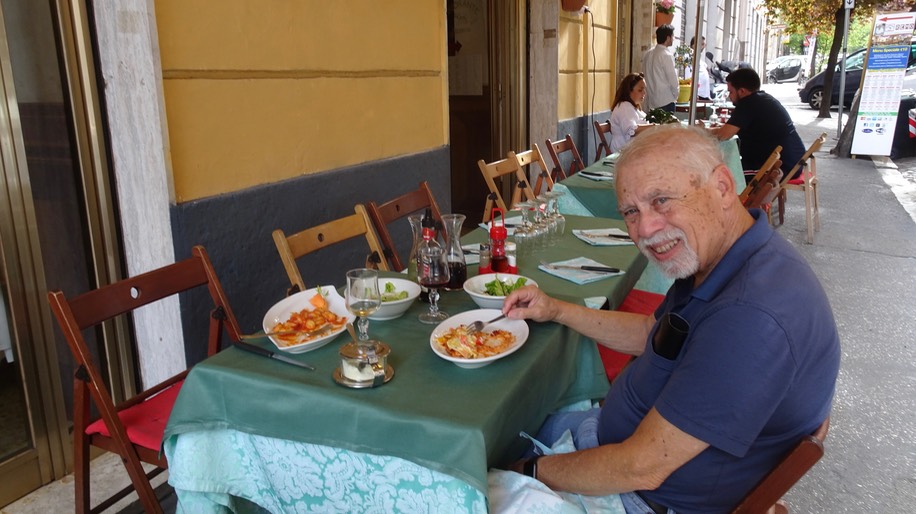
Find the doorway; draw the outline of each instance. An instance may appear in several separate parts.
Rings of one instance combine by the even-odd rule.
[[[0,0],[0,257],[0,400],[0,484],[0,507],[68,473],[72,467],[70,431],[74,364],[64,339],[54,325],[46,299],[46,291],[60,289],[70,296],[107,282],[120,268],[112,258],[119,251],[114,226],[114,208],[108,189],[106,152],[97,129],[101,128],[85,6],[76,0],[45,2],[30,0]],[[116,389],[123,393],[130,388],[132,365],[124,366],[124,350],[99,345],[98,354]],[[86,334],[102,343],[109,340],[101,334]],[[109,331],[122,332],[124,327],[112,326]]]
[[[527,145],[527,85],[526,81],[527,51],[527,0],[505,2],[496,0],[447,0],[449,87],[449,131],[452,211],[466,215],[471,223],[482,218],[483,208],[488,191],[477,163],[481,159],[488,162],[504,158],[509,150]]]

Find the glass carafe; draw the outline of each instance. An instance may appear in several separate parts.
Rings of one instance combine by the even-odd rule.
[[[422,239],[422,228],[421,224],[423,216],[424,215],[421,213],[409,215],[407,218],[411,227],[413,239],[411,248],[407,263],[407,269],[408,279],[412,281],[417,281],[417,250]]]
[[[461,214],[444,214],[441,217],[445,232],[445,251],[450,274],[450,279],[448,283],[445,287],[446,290],[461,290],[467,277],[467,270],[466,259],[460,241],[461,230],[466,216]]]

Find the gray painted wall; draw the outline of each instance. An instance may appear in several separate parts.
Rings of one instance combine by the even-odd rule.
[[[352,213],[356,203],[383,202],[416,188],[425,179],[430,185],[442,212],[449,212],[451,207],[450,190],[449,148],[445,146],[431,151],[302,177],[174,206],[171,213],[176,260],[188,258],[193,245],[200,244],[206,248],[243,333],[260,331],[263,314],[283,296],[290,285],[271,236],[273,230],[281,227],[288,235]],[[364,238],[347,241],[299,259],[298,264],[306,286],[341,285],[348,269],[363,267],[369,249]],[[207,330],[205,306],[210,304],[206,291],[195,291],[181,298],[188,365],[192,365],[205,358]],[[399,252],[408,254],[412,240],[409,223],[404,219],[389,226]],[[198,306],[194,312],[187,306]]]
[[[609,120],[611,114],[610,110],[576,118],[572,118],[558,122],[556,139],[564,139],[567,133],[571,135],[584,162],[587,166],[595,161],[595,150],[597,146],[598,137],[594,127],[594,121],[601,123]],[[565,169],[569,169],[570,159],[564,155],[559,158]]]

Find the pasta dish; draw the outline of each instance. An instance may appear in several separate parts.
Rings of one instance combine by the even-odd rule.
[[[481,332],[469,335],[467,325],[460,325],[448,330],[435,339],[444,351],[451,357],[473,359],[489,357],[506,351],[516,340],[515,335],[509,331],[496,329],[491,332]]]

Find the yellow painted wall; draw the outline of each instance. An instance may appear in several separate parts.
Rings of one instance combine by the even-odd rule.
[[[444,2],[407,0],[370,1],[284,0],[155,0],[175,194],[178,203],[317,172],[432,149],[448,143],[448,107],[445,38],[446,27]]]
[[[614,0],[592,0],[588,2],[591,12],[581,16],[575,13],[560,12],[558,43],[559,76],[558,95],[558,121],[583,116],[590,113],[609,110],[618,80],[614,75],[616,50],[618,42],[616,36],[616,4]]]

